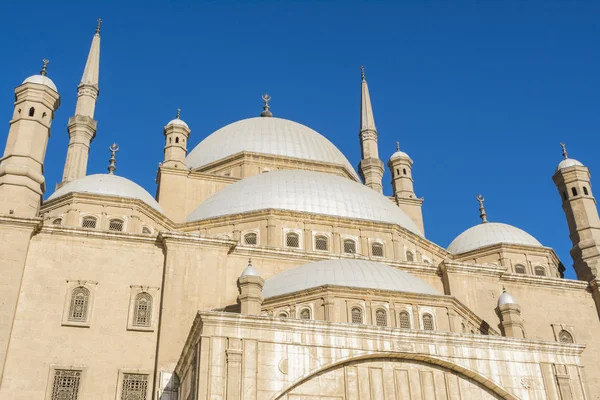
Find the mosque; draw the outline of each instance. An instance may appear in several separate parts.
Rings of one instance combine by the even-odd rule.
[[[140,400],[249,399],[253,400],[452,399],[600,399],[600,222],[587,166],[567,156],[566,148],[552,176],[567,220],[577,281],[563,278],[564,267],[554,251],[517,227],[487,220],[483,196],[478,196],[481,223],[459,234],[446,249],[426,239],[422,205],[412,173],[413,159],[399,148],[388,160],[394,196],[383,195],[384,162],[380,159],[376,126],[366,78],[362,71],[359,141],[363,155],[357,170],[325,136],[299,123],[273,116],[266,94],[261,116],[236,121],[210,134],[199,133],[197,146],[190,146],[191,128],[178,116],[164,126],[164,159],[158,170],[156,196],[115,172],[115,144],[107,174],[87,175],[88,154],[97,129],[94,111],[99,92],[100,28],[98,24],[77,94],[76,110],[68,122],[69,143],[62,181],[54,188],[46,188],[43,165],[52,121],[61,101],[45,64],[39,75],[30,76],[15,88],[15,102],[0,170],[0,399],[81,400],[95,399]],[[54,192],[43,201],[45,191]]]

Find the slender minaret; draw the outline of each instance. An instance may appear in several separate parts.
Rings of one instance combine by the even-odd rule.
[[[191,132],[189,126],[180,118],[181,114],[181,110],[178,108],[176,118],[172,120],[165,126],[163,131],[165,136],[164,159],[162,166],[167,167],[185,169],[186,167],[187,144],[186,143]]]
[[[58,186],[59,187],[69,182],[82,177],[86,175],[90,145],[96,134],[97,123],[94,119],[94,114],[97,98],[99,94],[99,72],[100,50],[100,26],[102,21],[98,18],[98,22],[80,85],[78,87],[78,95],[76,105],[75,115],[69,119],[68,123],[69,143],[62,181]]]
[[[28,78],[19,86],[15,88],[15,98],[14,109],[3,158],[0,161],[0,214],[6,214],[21,217],[36,217],[39,211],[42,197],[45,190],[45,180],[43,174],[43,167],[47,145],[50,134],[50,128],[54,115],[60,104],[60,96],[54,83],[46,76],[48,60],[44,60],[43,67],[39,75],[35,75]]]
[[[564,143],[561,143],[562,151],[564,159],[559,164],[553,176],[553,180],[558,190],[562,200],[562,206],[566,216],[573,247],[570,252],[574,263],[574,268],[579,280],[589,281],[600,275],[600,220],[596,206],[596,201],[592,193],[590,170],[577,160],[569,158]]]
[[[392,185],[394,194],[394,198],[397,204],[413,221],[420,229],[424,234],[424,226],[422,212],[422,206],[424,199],[417,197],[414,191],[412,173],[413,161],[408,154],[400,150],[400,144],[397,142],[396,152],[390,158],[388,164],[392,177]]]
[[[362,81],[361,88],[361,104],[360,127],[359,135],[361,146],[361,160],[359,164],[359,172],[363,180],[364,184],[381,193],[383,192],[382,181],[384,170],[384,163],[379,159],[378,152],[378,134],[375,125],[372,107],[367,83],[365,78],[364,67],[361,66],[361,77]]]

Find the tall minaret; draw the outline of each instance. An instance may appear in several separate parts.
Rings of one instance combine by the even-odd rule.
[[[164,128],[165,141],[164,154],[164,160],[161,166],[173,168],[186,169],[187,141],[189,138],[191,131],[189,127],[181,118],[181,110],[178,108],[176,118],[170,121]]]
[[[100,37],[100,25],[102,21],[98,18],[98,22],[80,85],[78,87],[78,94],[76,106],[75,115],[68,120],[68,131],[70,138],[62,181],[58,186],[61,186],[71,181],[85,176],[86,174],[90,145],[96,134],[97,122],[93,119],[97,98],[99,94],[99,85]]]
[[[6,214],[21,217],[36,217],[39,211],[42,197],[45,190],[45,180],[43,174],[43,165],[48,141],[50,134],[50,128],[54,115],[60,104],[60,96],[54,83],[46,76],[48,60],[44,60],[44,65],[39,75],[34,75],[28,78],[19,86],[15,88],[15,100],[13,113],[4,154],[0,162],[0,214]]]
[[[590,281],[596,276],[600,277],[600,220],[596,206],[596,202],[592,192],[589,169],[577,160],[569,158],[564,143],[561,143],[564,158],[559,164],[553,176],[553,180],[558,190],[562,200],[562,206],[567,218],[571,241],[573,246],[570,252],[574,262],[574,267],[578,280]]]
[[[360,127],[359,137],[361,144],[361,150],[362,156],[359,165],[359,172],[364,182],[364,184],[381,193],[383,192],[382,183],[382,179],[384,171],[384,163],[379,159],[378,152],[378,134],[375,125],[371,102],[367,83],[365,78],[364,67],[361,66],[361,76],[362,80],[361,89],[361,104]]]

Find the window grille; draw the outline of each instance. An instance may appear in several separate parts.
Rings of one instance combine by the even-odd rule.
[[[148,382],[148,375],[142,374],[123,374],[123,382],[121,394],[121,400],[146,400],[147,396]]]
[[[328,249],[328,238],[325,236],[316,236],[315,239],[315,248],[316,250],[327,251]]]
[[[376,312],[376,322],[377,326],[387,326],[387,316],[386,311],[382,309],[378,309]]]
[[[122,220],[116,219],[112,219],[114,220],[110,220],[109,225],[109,231],[123,231],[123,227],[124,223]]]
[[[573,337],[570,333],[565,330],[561,330],[559,333],[558,338],[559,338],[559,342],[564,343],[574,343],[574,341]]]
[[[423,329],[426,330],[434,330],[433,322],[433,318],[431,314],[423,314],[422,319],[423,325]]]
[[[142,234],[150,234],[152,233],[150,229],[147,227],[143,227],[142,230]]]
[[[295,248],[299,248],[300,241],[299,239],[299,235],[295,233],[288,233],[286,236],[286,246],[289,247]]]
[[[399,322],[400,328],[410,329],[411,327],[410,315],[409,314],[407,311],[403,311],[399,313]]]
[[[54,225],[61,225],[62,223],[62,218],[57,218],[52,221],[53,226]]]
[[[346,239],[343,243],[344,247],[344,253],[355,254],[356,252],[356,245],[355,241],[350,239]]]
[[[515,265],[515,272],[518,274],[525,274],[526,272],[525,267],[522,265],[519,264]]]
[[[406,260],[409,262],[413,262],[414,260],[414,256],[412,252],[408,251],[406,253]]]
[[[306,320],[311,319],[310,312],[311,311],[307,308],[306,308],[302,310],[300,314],[300,319],[304,319]]]
[[[537,267],[535,267],[534,271],[536,276],[546,276],[546,273],[544,268],[539,266]]]
[[[78,395],[82,372],[78,370],[55,370],[52,391],[51,400],[78,400]]]
[[[68,320],[76,322],[86,322],[88,317],[88,311],[90,294],[89,290],[83,287],[78,287],[72,290],[70,307]]]
[[[96,228],[97,220],[95,217],[84,217],[82,221],[82,227],[85,228],[89,228],[94,229]]]
[[[257,234],[255,233],[246,233],[248,234],[244,235],[244,241],[246,245],[256,245],[257,243]]]
[[[363,324],[362,311],[360,308],[356,307],[353,307],[351,311],[351,315],[352,323],[357,324]]]
[[[380,243],[376,243],[372,244],[372,256],[377,257],[382,257],[384,256],[383,245]]]
[[[133,325],[136,326],[147,327],[151,326],[152,309],[153,301],[152,296],[146,292],[142,292],[137,295],[135,299],[134,310],[134,316]]]

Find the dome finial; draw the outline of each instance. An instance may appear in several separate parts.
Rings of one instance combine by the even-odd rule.
[[[267,94],[263,94],[262,96],[263,102],[264,100],[263,112],[261,113],[261,117],[272,117],[273,115],[270,110],[269,101],[271,100],[271,96]]]
[[[566,144],[563,142],[561,142],[560,145],[562,149],[562,154],[564,158],[564,159],[568,159],[568,154],[566,148]]]
[[[100,34],[101,25],[102,21],[102,19],[98,18],[97,21],[96,34]]]
[[[116,162],[115,154],[119,151],[119,146],[115,143],[114,143],[108,148],[111,152],[111,157],[109,160],[109,164],[108,168],[109,174],[113,175],[116,168],[115,164]]]
[[[365,70],[364,66],[361,65],[360,70],[361,68],[361,79],[362,81],[366,81],[365,74]]]
[[[396,143],[396,151],[400,152],[398,151],[400,151],[400,144],[398,140]]]
[[[47,65],[49,64],[49,60],[44,58],[42,61],[43,61],[43,66],[40,72],[40,75],[45,76],[47,75]]]
[[[487,215],[485,209],[484,204],[483,204],[485,199],[484,198],[481,194],[477,194],[476,198],[479,203],[480,219],[481,217],[482,223],[488,223],[487,219]]]
[[[180,118],[181,114],[181,109],[178,108],[177,110],[176,119],[182,119]]]

